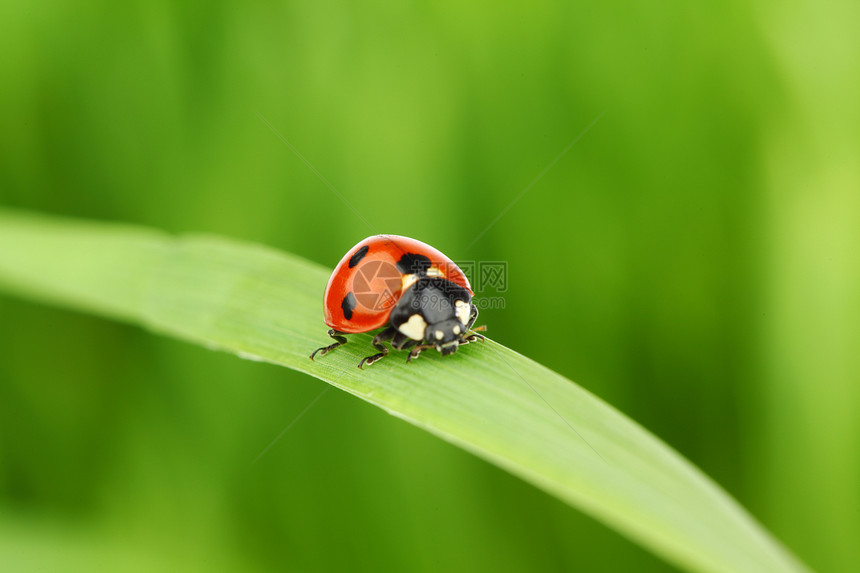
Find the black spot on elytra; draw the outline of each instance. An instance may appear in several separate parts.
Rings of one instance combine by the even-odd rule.
[[[354,310],[356,306],[356,299],[353,293],[349,292],[344,298],[341,305],[344,315],[347,320],[351,320]]]
[[[412,253],[406,253],[401,257],[396,266],[397,266],[398,270],[404,274],[413,274],[424,275],[432,263],[431,263],[430,259],[423,255]]]
[[[348,267],[353,269],[365,256],[369,250],[369,246],[365,245],[358,250],[349,260]]]

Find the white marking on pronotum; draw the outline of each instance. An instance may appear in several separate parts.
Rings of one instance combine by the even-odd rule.
[[[456,311],[456,315],[459,321],[464,325],[468,324],[471,312],[471,306],[469,303],[459,300],[455,302]]]
[[[454,325],[453,329],[452,329],[454,334],[458,336],[461,332],[462,331],[459,325]]]
[[[444,336],[444,332],[441,330],[436,330],[434,333],[435,338],[438,340],[442,340],[442,339]]]
[[[426,274],[427,277],[445,277],[444,273],[437,267],[436,266],[432,266],[427,269]]]
[[[407,321],[399,326],[398,329],[401,333],[414,340],[418,340],[420,341],[424,339],[427,326],[426,322],[420,314],[413,314]]]
[[[415,274],[404,274],[401,279],[401,292],[405,291],[409,287],[415,283],[418,279],[418,276]]]

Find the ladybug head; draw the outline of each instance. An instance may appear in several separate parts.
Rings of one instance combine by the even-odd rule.
[[[453,353],[457,350],[460,341],[466,333],[464,326],[458,318],[453,318],[428,325],[425,334],[425,343],[434,345],[439,352],[444,355],[448,355]]]

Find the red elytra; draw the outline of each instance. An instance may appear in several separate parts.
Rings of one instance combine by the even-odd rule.
[[[410,263],[420,259],[423,271],[449,280],[467,289],[470,294],[474,294],[466,276],[454,262],[438,250],[418,240],[396,235],[375,235],[362,240],[346,253],[333,272],[325,289],[324,300],[325,324],[341,333],[357,333],[366,332],[385,326],[388,322],[390,313],[400,298],[404,287],[410,284]],[[424,260],[429,258],[429,268]]]

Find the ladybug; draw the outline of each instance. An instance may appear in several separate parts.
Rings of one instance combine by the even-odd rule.
[[[324,321],[331,329],[328,334],[336,343],[316,349],[310,356],[323,355],[348,342],[345,334],[369,332],[383,327],[371,343],[380,352],[366,357],[358,364],[358,368],[375,363],[388,354],[389,350],[383,343],[388,341],[395,350],[411,349],[406,362],[419,356],[422,351],[434,348],[444,355],[453,354],[460,345],[485,339],[471,330],[479,312],[472,301],[473,292],[465,274],[453,261],[436,249],[415,239],[393,235],[376,235],[364,239],[347,252],[334,270],[326,286],[324,297]]]

